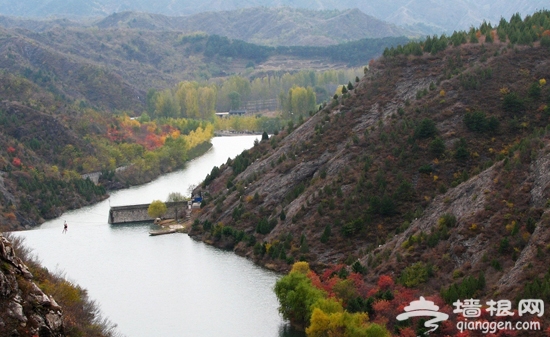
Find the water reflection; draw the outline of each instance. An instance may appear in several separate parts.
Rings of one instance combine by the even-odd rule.
[[[290,324],[284,324],[286,325],[282,325],[279,330],[279,337],[304,337],[306,336],[305,332],[296,330],[291,327]]]

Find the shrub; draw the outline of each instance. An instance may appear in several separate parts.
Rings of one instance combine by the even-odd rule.
[[[533,298],[542,299],[547,304],[550,300],[550,272],[548,272],[541,278],[537,278],[530,282],[525,285],[520,299],[526,299]]]
[[[471,131],[482,133],[488,131],[493,132],[497,129],[499,125],[499,120],[495,117],[487,118],[484,112],[475,112],[471,113],[467,112],[464,117],[463,120],[467,128]]]
[[[444,142],[440,137],[436,137],[430,144],[429,147],[430,151],[433,156],[438,157],[442,155],[445,151],[446,147]]]
[[[441,294],[446,303],[451,304],[459,299],[463,299],[474,298],[478,295],[479,291],[485,290],[486,283],[484,275],[482,271],[477,278],[470,276],[466,277],[461,283],[454,283],[446,289],[442,289]]]
[[[470,154],[468,149],[467,148],[467,143],[465,139],[461,138],[459,142],[457,144],[455,154],[455,159],[459,160],[460,161],[464,161],[468,159]]]
[[[396,211],[396,207],[392,197],[388,195],[384,195],[381,200],[380,205],[380,209],[379,214],[385,216],[389,216],[393,215]]]
[[[367,268],[360,263],[359,261],[355,261],[352,265],[352,271],[355,273],[357,273],[365,275],[367,272]]]
[[[497,259],[493,259],[490,264],[491,264],[491,265],[495,270],[500,271],[502,270],[502,267],[500,263]]]
[[[276,220],[274,221],[267,221],[269,220],[265,217],[263,217],[259,222],[256,227],[256,232],[264,235],[269,233],[272,231],[276,224]]]
[[[429,267],[425,263],[421,262],[417,262],[404,269],[398,281],[403,285],[409,288],[415,287],[427,281],[429,274]]]
[[[503,109],[507,112],[514,114],[518,114],[523,113],[525,109],[525,105],[524,101],[517,93],[513,92],[508,92],[510,93],[505,94],[503,100]]]
[[[451,228],[455,226],[457,222],[457,220],[455,216],[453,214],[445,213],[438,219],[438,225],[441,226],[445,226]]]
[[[321,236],[320,242],[321,241],[323,243],[329,242],[328,241],[331,235],[331,226],[329,225],[327,225],[324,230]]]
[[[356,219],[356,220],[348,222],[342,226],[342,235],[345,237],[352,237],[358,232],[359,232],[362,227],[362,219]]]
[[[530,97],[534,99],[539,99],[541,96],[541,85],[537,82],[533,82],[528,91],[529,98]]]
[[[500,241],[499,248],[498,250],[500,254],[505,254],[509,252],[511,247],[510,246],[509,240],[507,236]]]
[[[209,175],[208,173],[202,185],[203,187],[203,188],[207,186],[208,185],[219,176],[220,172],[219,168],[216,166],[214,166]]]
[[[414,133],[415,138],[420,139],[429,138],[435,136],[437,133],[437,129],[434,121],[428,118],[424,118],[416,127]]]
[[[421,166],[418,171],[420,172],[418,173],[429,174],[433,172],[433,169],[431,165],[429,164],[428,164]]]
[[[205,220],[202,225],[203,226],[203,230],[206,231],[210,231],[212,228],[212,224],[209,220]]]

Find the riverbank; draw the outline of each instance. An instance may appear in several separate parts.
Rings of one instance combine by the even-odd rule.
[[[189,162],[203,155],[212,148],[211,140],[201,143],[194,147],[188,150],[186,159],[182,166],[178,166],[172,167],[169,165],[160,166],[158,170],[155,171],[151,170],[144,172],[135,166],[131,166],[120,172],[116,172],[113,176],[113,180],[102,181],[100,178],[100,183],[113,187],[107,190],[113,191],[140,185],[151,182],[161,176],[181,169]]]
[[[79,190],[88,191],[95,191],[101,189],[101,193],[88,193],[85,198],[77,198],[67,193],[63,194],[67,200],[59,206],[51,207],[52,210],[49,215],[37,218],[34,213],[27,214],[25,210],[31,211],[32,209],[28,207],[16,210],[13,217],[14,219],[4,224],[0,224],[0,231],[14,231],[29,230],[37,227],[49,220],[53,220],[59,218],[63,213],[94,205],[109,198],[112,192],[142,185],[150,182],[164,175],[184,168],[186,164],[195,159],[202,156],[212,148],[212,137],[210,140],[199,144],[188,151],[186,161],[180,166],[176,166],[172,167],[168,165],[163,167],[157,171],[150,171],[144,173],[134,166],[129,166],[124,170],[101,175],[98,180],[99,185],[87,180],[78,180],[84,184],[77,184]],[[39,202],[47,202],[43,200]]]
[[[238,136],[257,135],[262,135],[262,132],[250,131],[235,131],[227,130],[224,130],[220,131],[215,131],[214,134],[217,137],[223,137]]]
[[[117,323],[119,332],[131,337],[164,336],[191,336],[202,337],[217,336],[236,337],[241,336],[280,337],[286,326],[278,313],[278,303],[272,289],[280,275],[259,267],[233,253],[220,250],[197,242],[186,235],[176,234],[150,237],[149,232],[157,228],[149,222],[114,225],[107,225],[107,218],[110,207],[132,204],[142,204],[155,200],[165,200],[169,191],[188,191],[188,186],[200,184],[207,172],[251,147],[256,137],[248,136],[212,139],[213,148],[204,155],[188,163],[184,169],[162,176],[150,183],[113,192],[109,200],[96,205],[65,213],[61,219],[46,222],[37,230],[19,232],[14,234],[25,238],[25,242],[42,261],[42,265],[50,270],[63,270],[69,279],[88,290],[89,296],[101,304],[101,311],[112,321]],[[70,225],[67,234],[62,234],[64,219]],[[151,312],[163,312],[151,321]],[[158,289],[170,289],[169,293]]]

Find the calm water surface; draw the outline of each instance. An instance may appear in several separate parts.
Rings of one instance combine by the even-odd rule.
[[[179,192],[186,195],[190,185],[199,183],[214,166],[218,166],[253,145],[256,135],[213,138],[213,147],[208,153],[190,162],[185,169],[164,176],[148,184],[112,193],[109,199],[90,207],[65,213],[61,218],[44,223],[39,229],[15,233],[25,238],[26,244],[38,255],[44,266],[51,270],[64,271],[68,279],[88,289],[90,297],[100,303],[103,314],[118,325],[118,331],[127,336],[198,336],[273,337],[294,335],[284,323],[277,311],[278,304],[272,289],[279,275],[257,267],[249,261],[230,252],[222,251],[192,240],[185,233],[152,237],[148,235],[151,225],[146,223],[126,225],[111,225],[107,223],[109,207],[131,204],[148,203],[155,199],[166,200],[169,192]],[[64,219],[69,225],[68,233],[62,234]]]

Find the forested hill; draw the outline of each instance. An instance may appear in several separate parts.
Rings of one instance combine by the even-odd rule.
[[[550,117],[550,12],[544,11],[523,19],[518,15],[493,27],[486,25],[448,37],[443,36],[389,50],[365,70],[365,77],[357,83],[351,83],[311,117],[290,123],[280,132],[212,171],[199,189],[205,198],[205,204],[190,233],[193,237],[236,252],[272,269],[288,271],[294,261],[304,260],[320,273],[327,267],[339,265],[323,274],[326,281],[337,274],[342,280],[351,272],[365,273],[360,278],[374,284],[382,274],[407,287],[423,289],[424,294],[441,294],[446,301],[473,297],[481,298],[493,294],[507,294],[508,298],[547,298],[548,284],[537,281],[546,272],[548,255],[550,182],[548,178]],[[483,282],[471,284],[483,272]]]
[[[151,88],[162,89],[170,87],[184,80],[207,80],[213,77],[223,77],[246,72],[246,68],[253,67],[265,73],[263,65],[278,57],[286,57],[285,66],[277,68],[269,67],[270,71],[292,72],[297,70],[323,68],[321,69],[342,68],[348,65],[364,65],[372,58],[381,54],[386,47],[406,42],[406,38],[367,39],[326,47],[266,47],[214,35],[196,34],[185,35],[174,31],[168,32],[161,31],[117,29],[59,28],[37,33],[20,29],[0,29],[0,65],[4,71],[21,76],[47,88],[58,95],[110,110],[144,110],[146,91]],[[255,76],[250,73],[246,76]]]

